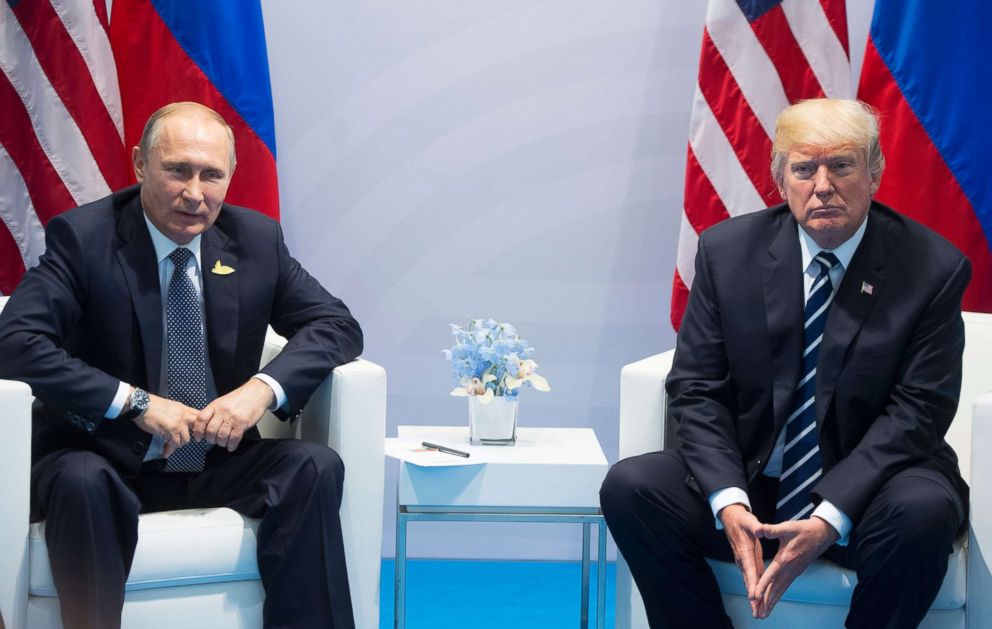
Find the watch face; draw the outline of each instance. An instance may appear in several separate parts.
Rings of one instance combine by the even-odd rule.
[[[144,412],[148,407],[150,401],[147,392],[141,389],[135,389],[131,396],[130,401],[131,408],[139,412]]]

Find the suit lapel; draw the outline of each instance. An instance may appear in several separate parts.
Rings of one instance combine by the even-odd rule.
[[[786,215],[781,222],[777,233],[768,251],[768,255],[762,268],[766,318],[768,330],[773,384],[773,408],[776,433],[785,421],[793,401],[794,390],[799,374],[802,339],[801,332],[803,316],[803,287],[801,271],[802,261],[798,238],[798,227],[791,215]]]
[[[122,269],[141,335],[148,388],[153,392],[158,392],[161,375],[161,357],[163,333],[161,290],[154,247],[144,221],[140,197],[136,196],[122,211],[117,230],[125,244],[117,251],[118,262]]]
[[[877,301],[886,284],[886,242],[879,221],[869,213],[868,222],[864,236],[837,290],[829,311],[818,361],[816,405],[818,426],[823,430],[823,421],[832,400],[848,347],[860,330],[871,308]],[[867,285],[871,287],[869,293],[863,288]]]
[[[201,241],[201,255],[207,337],[212,371],[219,394],[232,390],[240,383],[235,382],[235,352],[237,348],[239,263],[238,257],[228,249],[230,242],[226,235],[216,224],[203,234]],[[235,272],[220,274],[213,270],[218,262],[223,266],[232,268]]]

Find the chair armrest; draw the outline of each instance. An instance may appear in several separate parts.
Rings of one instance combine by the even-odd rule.
[[[971,447],[970,518],[968,549],[967,606],[968,626],[975,627],[984,626],[992,616],[992,457],[987,454],[992,451],[992,393],[987,393],[977,399],[974,405],[971,426]]]
[[[674,355],[674,349],[624,366],[621,370],[619,455],[621,459],[662,449],[665,444],[665,435],[667,416],[667,397],[664,386],[667,375],[671,368]]]
[[[341,456],[345,466],[345,479],[342,504],[340,513],[356,627],[377,627],[380,584],[380,567],[384,494],[384,445],[386,426],[386,372],[380,365],[359,358],[353,362],[338,366],[312,395],[295,427],[270,417],[262,432],[267,436],[282,436],[285,430],[303,439],[329,446]],[[265,364],[281,350],[286,341],[270,329],[267,335],[261,363]]]
[[[31,407],[33,399],[29,386],[20,382],[0,380],[0,407],[3,419],[3,437],[0,441],[0,495],[3,501],[3,507],[0,511],[0,597],[0,612],[8,628],[13,629],[25,628],[28,591],[28,548],[30,473],[31,465]]]

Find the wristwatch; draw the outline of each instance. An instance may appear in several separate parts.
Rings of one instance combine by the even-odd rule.
[[[150,401],[148,393],[142,389],[134,386],[128,399],[126,410],[119,415],[119,419],[131,420],[143,414],[148,408]]]

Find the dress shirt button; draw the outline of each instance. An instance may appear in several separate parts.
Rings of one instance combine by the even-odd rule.
[[[134,454],[139,455],[146,453],[147,448],[145,444],[141,442],[135,442],[132,446],[131,450]]]

